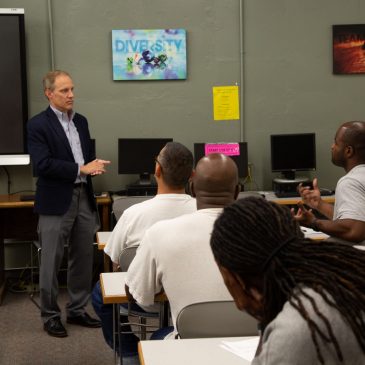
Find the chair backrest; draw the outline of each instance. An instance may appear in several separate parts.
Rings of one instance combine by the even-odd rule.
[[[239,311],[233,301],[215,301],[213,302],[204,302],[191,304],[183,308],[178,315],[176,323],[178,335],[182,338],[200,338],[223,337],[250,336],[258,336],[258,321],[244,312]]]
[[[133,205],[144,201],[152,198],[155,196],[123,196],[116,198],[113,202],[112,206],[112,210],[116,221],[118,221],[121,216],[126,209]]]
[[[119,261],[120,271],[124,272],[128,271],[129,266],[136,254],[136,253],[138,246],[130,246],[132,247],[127,247],[123,249],[119,256]]]

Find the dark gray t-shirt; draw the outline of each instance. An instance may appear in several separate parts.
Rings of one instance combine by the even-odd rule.
[[[262,348],[260,354],[253,360],[252,365],[313,365],[320,364],[308,325],[297,310],[288,302],[284,305],[283,309],[277,316],[267,327],[264,332],[262,340]],[[319,310],[329,321],[332,327],[334,334],[338,341],[344,358],[343,362],[339,361],[333,346],[324,343],[322,339],[317,336],[323,358],[328,365],[365,365],[365,355],[362,351],[353,333],[351,328],[343,319],[339,312],[325,303],[321,296],[311,289],[305,289],[305,292],[311,296],[315,301]],[[328,333],[324,323],[318,316],[307,298],[301,297],[302,301],[309,315],[325,333]]]

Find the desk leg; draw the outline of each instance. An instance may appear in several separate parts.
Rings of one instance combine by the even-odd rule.
[[[169,302],[167,301],[163,301],[163,314],[162,323],[162,327],[168,327],[169,325],[169,314],[170,316],[169,309]]]
[[[3,282],[0,286],[0,305],[2,304],[3,298],[5,294],[5,282]]]
[[[4,251],[4,239],[2,235],[2,231],[0,231],[0,276],[0,305],[1,305],[3,298],[5,294],[5,283],[6,285],[5,276],[5,270]]]
[[[117,358],[116,339],[116,333],[118,336],[119,358],[120,360],[119,364],[122,365],[123,363],[123,359],[121,347],[121,332],[120,315],[120,311],[119,304],[113,304],[113,342],[114,360],[114,364],[118,364]]]
[[[111,268],[112,264],[110,258],[107,254],[103,253],[103,260],[104,272],[111,272],[112,270],[112,266]]]
[[[99,207],[101,207],[101,227],[103,231],[107,231],[110,230],[110,214],[109,205],[103,204]]]
[[[122,338],[121,340],[121,334],[122,326],[121,328],[120,310],[120,305],[118,304],[116,305],[117,311],[117,321],[118,339],[119,355],[120,361],[120,365],[123,365],[122,346],[121,345]]]

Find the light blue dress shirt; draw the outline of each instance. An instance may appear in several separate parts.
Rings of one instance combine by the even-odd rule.
[[[69,118],[68,113],[61,112],[52,106],[50,106],[55,113],[65,132],[71,148],[75,161],[78,165],[78,174],[75,183],[86,182],[86,177],[80,175],[80,166],[84,165],[84,159],[79,136],[77,129],[73,121],[73,120],[75,114],[74,110]]]

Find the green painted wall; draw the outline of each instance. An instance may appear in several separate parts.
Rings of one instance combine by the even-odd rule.
[[[53,20],[54,56],[56,67],[70,71],[76,86],[76,110],[88,117],[92,136],[96,139],[98,157],[113,160],[108,174],[94,179],[95,189],[100,190],[118,190],[136,177],[117,175],[117,137],[151,137],[170,136],[192,148],[194,142],[238,141],[240,137],[240,121],[214,122],[212,115],[212,86],[240,84],[240,0],[188,0],[182,1],[150,0],[109,0],[101,2],[94,0],[54,0],[50,1]],[[333,188],[344,171],[330,164],[330,147],[336,128],[345,120],[364,119],[365,105],[362,99],[365,91],[364,76],[336,76],[332,74],[331,24],[363,23],[365,2],[360,0],[306,0],[243,0],[243,106],[242,115],[244,140],[248,141],[249,159],[253,166],[254,183],[246,187],[270,190],[273,176],[270,166],[269,135],[273,133],[317,132],[317,174],[321,186]],[[111,52],[111,29],[182,28],[187,29],[188,79],[184,81],[117,82],[112,81]],[[51,54],[48,9],[48,0],[0,0],[0,7],[25,7],[29,96],[29,115],[34,115],[48,106],[41,89],[41,77],[51,68]],[[34,189],[35,182],[29,167],[8,167],[12,182],[11,191]],[[0,194],[7,191],[5,174],[0,170]]]

